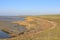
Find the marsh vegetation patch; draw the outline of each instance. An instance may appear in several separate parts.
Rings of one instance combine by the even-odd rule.
[[[37,33],[39,33],[45,31],[46,30],[52,29],[55,28],[56,25],[54,22],[48,20],[42,19],[41,18],[37,18],[37,17],[28,17],[28,18],[25,18],[25,20],[24,21],[13,21],[13,22],[8,21],[8,22],[1,21],[1,24],[0,24],[0,29],[4,29],[2,30],[3,31],[9,34],[8,35],[12,36],[10,37],[11,38],[11,37],[16,37],[21,35],[27,35],[27,36],[32,34],[33,35]],[[9,36],[7,38],[9,38]],[[29,34],[27,35],[27,34]]]

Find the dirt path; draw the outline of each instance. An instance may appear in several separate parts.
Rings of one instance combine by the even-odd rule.
[[[50,29],[54,29],[57,25],[57,23],[52,21],[47,21],[53,25]]]
[[[43,21],[42,24],[43,27],[44,26],[45,26],[49,27],[48,30],[51,30],[55,28],[57,24],[57,23],[52,21],[41,19],[39,20]],[[25,35],[25,37],[28,33],[28,36],[36,35],[36,34],[46,31],[44,30],[42,31],[36,31],[38,32],[31,31],[23,35]],[[43,24],[47,24],[45,25],[44,25]],[[45,22],[47,23],[44,23]],[[38,24],[39,24],[39,23],[38,22]],[[46,27],[44,27],[44,28],[45,28]]]
[[[51,25],[51,28],[48,29],[52,29],[56,27],[57,24],[56,22],[50,21],[49,20],[45,20],[45,19],[38,19],[38,18],[35,18],[35,19],[41,20],[42,22],[41,24],[45,23],[46,25],[48,24],[49,25],[49,24]],[[39,22],[38,22],[39,23]],[[47,23],[47,24],[46,23]]]

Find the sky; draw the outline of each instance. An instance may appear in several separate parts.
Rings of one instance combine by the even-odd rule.
[[[40,15],[53,14],[60,14],[60,0],[0,0],[0,15],[4,15],[5,17],[5,15],[9,16],[18,15]]]

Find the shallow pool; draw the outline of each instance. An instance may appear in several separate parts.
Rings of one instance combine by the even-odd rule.
[[[0,38],[10,38],[11,36],[4,32],[0,30]]]

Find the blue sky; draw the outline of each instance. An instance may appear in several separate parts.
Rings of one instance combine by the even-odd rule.
[[[8,16],[13,15],[41,15],[44,14],[42,15],[51,14],[56,14],[60,13],[60,0],[0,0],[0,15],[10,15]]]

